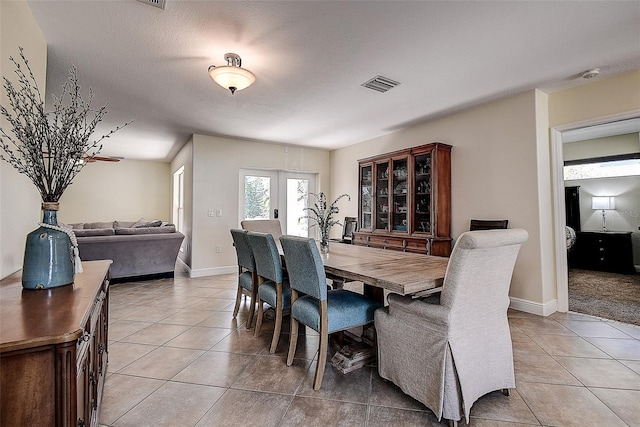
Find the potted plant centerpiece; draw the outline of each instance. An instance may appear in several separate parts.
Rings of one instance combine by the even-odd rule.
[[[47,111],[35,78],[22,48],[19,48],[21,61],[9,57],[15,67],[17,81],[15,85],[5,75],[3,84],[8,100],[8,106],[0,105],[0,113],[8,124],[7,128],[0,127],[0,158],[28,177],[35,185],[42,198],[43,219],[38,228],[27,236],[22,275],[22,286],[27,289],[46,289],[73,283],[75,272],[82,272],[75,236],[71,230],[57,225],[58,202],[64,191],[86,164],[86,160],[97,155],[102,149],[101,142],[130,122],[116,128],[94,140],[89,140],[97,125],[107,112],[106,105],[96,109],[91,108],[92,92],[86,102],[81,96],[75,67],[71,67],[68,80],[64,84],[61,96],[54,98],[52,111]]]
[[[303,209],[309,212],[309,214],[300,218],[308,218],[314,220],[319,229],[320,235],[320,251],[325,254],[329,252],[329,239],[331,227],[335,225],[343,225],[333,216],[339,214],[339,209],[336,202],[345,197],[350,201],[350,196],[347,194],[343,194],[336,198],[327,208],[327,201],[326,196],[323,192],[317,193],[308,193],[314,196],[316,200],[313,207],[307,207]]]

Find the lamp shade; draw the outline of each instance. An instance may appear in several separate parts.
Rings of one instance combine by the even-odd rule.
[[[255,82],[255,76],[249,71],[243,68],[236,66],[218,66],[220,67],[210,66],[208,72],[210,77],[220,86],[233,92],[237,90],[241,90],[246,88]]]
[[[609,210],[614,209],[614,197],[606,196],[593,196],[592,199],[592,209],[597,210]]]

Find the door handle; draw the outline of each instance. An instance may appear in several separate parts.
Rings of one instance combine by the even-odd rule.
[[[274,218],[277,219],[278,219],[279,215],[278,209],[274,209]]]

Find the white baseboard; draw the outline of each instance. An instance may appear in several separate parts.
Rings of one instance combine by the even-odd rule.
[[[556,299],[553,300],[546,303],[540,303],[513,297],[510,297],[510,308],[521,311],[542,316],[548,316],[556,312],[558,308],[558,304]]]
[[[230,274],[238,272],[238,266],[229,266],[227,267],[207,268],[203,269],[199,269],[193,270],[192,268],[189,272],[189,277],[192,278],[211,276]]]

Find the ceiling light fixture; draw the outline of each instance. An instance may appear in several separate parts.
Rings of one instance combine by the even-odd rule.
[[[255,82],[255,77],[253,73],[241,67],[241,60],[240,56],[234,53],[227,53],[223,58],[227,61],[227,65],[218,67],[211,65],[208,70],[209,75],[217,84],[226,89],[230,90],[233,95],[237,89],[239,90],[245,89]]]
[[[582,73],[582,78],[585,79],[590,79],[596,77],[600,74],[600,69],[598,68],[593,68]]]

